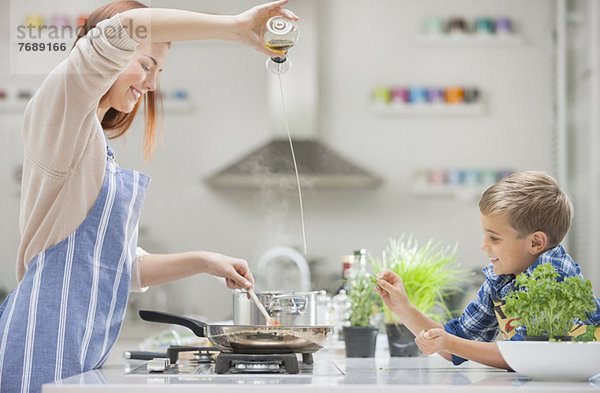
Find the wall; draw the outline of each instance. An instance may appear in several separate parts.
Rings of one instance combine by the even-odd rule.
[[[600,167],[597,154],[600,141],[598,126],[598,89],[600,81],[598,77],[600,36],[598,28],[600,9],[593,1],[567,1],[567,15],[565,15],[567,26],[566,38],[567,46],[566,60],[567,68],[567,104],[569,139],[568,150],[569,178],[569,190],[574,203],[575,213],[570,234],[570,250],[576,261],[582,266],[585,277],[591,280],[597,297],[600,293],[600,267],[595,258],[600,249],[597,240],[600,233],[598,204],[600,189],[599,185]]]
[[[550,170],[551,163],[548,121],[551,105],[548,81],[547,50],[551,21],[547,1],[521,2],[485,2],[457,1],[448,6],[444,1],[426,2],[389,1],[368,2],[320,1],[319,6],[320,96],[320,128],[318,134],[323,141],[385,179],[381,189],[332,191],[304,190],[309,257],[321,259],[323,273],[339,274],[340,256],[362,246],[377,255],[385,247],[389,238],[410,232],[423,242],[431,237],[450,244],[458,243],[462,263],[469,267],[481,267],[489,262],[479,247],[481,239],[476,201],[462,202],[455,199],[413,197],[408,190],[412,173],[415,167],[503,167]],[[263,111],[266,78],[261,57],[242,48],[234,53],[239,64],[229,64],[226,59],[208,74],[192,73],[195,85],[203,89],[195,95],[202,100],[214,92],[213,88],[233,79],[236,92],[221,102],[219,95],[201,103],[211,106],[205,113],[198,113],[198,129],[182,133],[190,125],[185,118],[172,116],[168,121],[165,148],[152,165],[154,180],[143,218],[155,238],[168,241],[169,250],[205,248],[245,257],[252,265],[267,247],[278,241],[264,237],[270,230],[272,212],[264,208],[257,193],[236,191],[215,191],[196,181],[262,143],[270,135]],[[479,118],[439,119],[380,118],[371,113],[370,91],[376,84],[413,83],[466,83],[481,86],[488,101],[488,114]],[[473,17],[480,15],[507,15],[514,18],[526,41],[524,46],[505,48],[422,48],[413,44],[412,39],[423,18],[431,14]],[[211,309],[201,300],[187,303],[188,309],[218,317],[227,315],[229,305],[226,293],[208,278],[194,278],[186,281],[186,290],[170,291],[175,299],[194,298],[200,286],[218,294]],[[289,193],[289,204],[281,206],[286,238],[290,244],[299,247],[301,242],[295,194]],[[164,80],[166,85],[169,71],[183,74],[192,64],[179,60],[173,51]],[[242,84],[248,77],[238,77],[241,63],[255,83],[251,86]],[[166,168],[181,168],[180,174],[166,175]],[[210,51],[221,51],[226,58],[227,46],[214,46]],[[161,227],[150,224],[155,219],[161,221]],[[223,107],[236,112],[232,117]],[[160,211],[168,206],[173,212]],[[177,232],[178,239],[168,235]]]
[[[0,89],[8,95],[9,103],[0,102],[0,215],[1,219],[0,230],[0,254],[2,258],[0,265],[0,290],[11,290],[15,285],[15,263],[19,238],[18,223],[20,188],[20,174],[23,157],[23,147],[21,135],[23,112],[26,101],[12,100],[18,91],[25,90],[34,92],[44,79],[45,75],[61,60],[65,52],[19,52],[17,45],[11,46],[11,39],[16,40],[17,25],[24,24],[25,16],[34,11],[46,16],[45,24],[51,24],[50,16],[55,14],[66,15],[75,18],[81,13],[94,9],[104,2],[92,0],[77,2],[65,0],[54,2],[38,2],[34,0],[0,1],[0,13],[4,17],[0,27]],[[72,45],[72,41],[67,45],[67,49]],[[20,62],[16,59],[23,59],[27,61]]]
[[[289,7],[302,17],[302,7],[317,7],[319,67],[319,139],[383,178],[385,183],[376,190],[304,190],[308,253],[319,276],[319,288],[339,275],[341,256],[361,247],[376,255],[386,246],[389,238],[411,233],[423,243],[430,238],[452,245],[459,243],[458,254],[463,265],[478,269],[489,262],[479,247],[482,238],[476,200],[416,196],[410,193],[411,177],[415,168],[430,167],[506,168],[550,170],[552,161],[548,122],[551,114],[548,56],[552,17],[547,0],[527,1],[456,0],[400,1],[293,0]],[[220,191],[209,188],[200,180],[268,140],[274,132],[268,111],[267,80],[263,56],[238,44],[205,42],[173,44],[161,83],[166,90],[186,86],[198,108],[190,113],[166,113],[164,142],[151,163],[145,166],[141,157],[141,118],[122,142],[112,142],[121,165],[140,169],[153,176],[141,221],[140,244],[154,253],[204,249],[247,258],[252,268],[259,256],[269,247],[282,242],[297,247],[302,243],[296,195],[292,192],[278,194],[277,212],[264,204],[264,196],[252,191]],[[417,84],[475,84],[482,89],[488,109],[484,116],[469,118],[386,118],[375,115],[370,105],[370,91],[377,84]],[[515,47],[421,47],[412,41],[424,18],[431,15],[473,17],[484,15],[513,17],[526,44]],[[210,277],[194,277],[132,297],[136,307],[149,306],[180,312],[203,314],[214,320],[231,316],[231,299],[227,290]],[[224,1],[153,1],[153,7],[169,6],[209,12],[236,13],[250,7],[255,1],[241,0]],[[3,244],[2,255],[9,256],[3,272],[11,271],[16,243]],[[14,238],[14,222],[1,226]],[[10,197],[2,190],[3,200]]]

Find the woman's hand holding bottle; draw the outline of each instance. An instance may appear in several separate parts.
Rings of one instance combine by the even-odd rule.
[[[239,41],[270,57],[282,57],[282,53],[268,48],[263,41],[263,35],[267,20],[274,16],[280,16],[297,22],[298,17],[290,11],[281,7],[290,1],[288,0],[280,0],[260,5],[255,7],[237,15],[238,23],[238,33]]]

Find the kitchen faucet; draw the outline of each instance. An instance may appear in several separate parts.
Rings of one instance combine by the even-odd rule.
[[[276,246],[266,251],[258,260],[257,269],[256,267],[257,276],[262,277],[268,277],[267,273],[270,264],[278,259],[292,260],[296,265],[300,274],[300,289],[304,292],[309,292],[311,289],[311,281],[309,268],[306,260],[301,253],[291,247],[283,246]]]

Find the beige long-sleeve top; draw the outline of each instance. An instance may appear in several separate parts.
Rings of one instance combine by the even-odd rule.
[[[21,237],[16,264],[17,282],[22,279],[28,263],[40,252],[68,237],[84,220],[98,196],[103,182],[107,153],[104,133],[97,115],[99,101],[116,79],[119,73],[127,67],[131,60],[138,43],[127,34],[117,15],[101,22],[77,43],[67,58],[51,71],[25,109],[23,129],[24,155],[19,226]],[[132,291],[143,290],[140,275],[140,264],[145,252],[139,248],[132,269]]]

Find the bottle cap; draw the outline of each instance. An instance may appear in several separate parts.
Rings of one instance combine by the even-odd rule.
[[[274,34],[279,35],[284,35],[297,28],[296,24],[292,21],[282,17],[278,16],[270,18],[267,22],[267,29]]]

